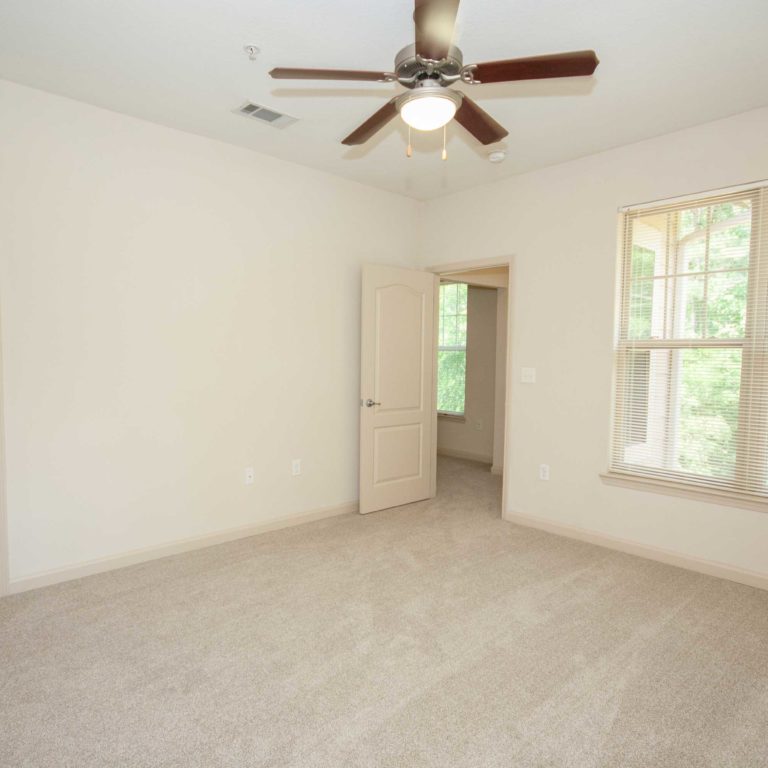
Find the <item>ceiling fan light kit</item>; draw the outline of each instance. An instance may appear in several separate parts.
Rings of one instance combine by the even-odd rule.
[[[396,56],[394,72],[318,69],[276,68],[269,73],[275,79],[298,79],[397,82],[410,91],[393,98],[341,142],[350,146],[364,144],[399,113],[411,130],[428,131],[444,128],[453,119],[484,145],[494,144],[508,135],[508,131],[466,95],[448,87],[458,81],[468,85],[592,75],[599,62],[594,51],[588,50],[464,65],[462,51],[452,43],[459,0],[414,0],[415,43],[402,49]],[[447,158],[444,133],[443,159]],[[409,137],[407,156],[412,155]]]
[[[403,121],[413,129],[421,131],[432,131],[443,127],[453,119],[461,103],[461,93],[449,90],[430,80],[425,80],[411,91],[400,96],[396,102],[396,106]]]

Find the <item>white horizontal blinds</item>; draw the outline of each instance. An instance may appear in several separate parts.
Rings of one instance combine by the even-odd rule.
[[[623,219],[620,322],[616,364],[616,397],[611,463],[613,471],[768,497],[768,195],[765,188],[754,188],[624,212]]]

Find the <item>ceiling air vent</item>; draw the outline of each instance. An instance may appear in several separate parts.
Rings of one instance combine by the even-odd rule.
[[[298,119],[257,104],[246,102],[235,111],[242,115],[271,125],[280,128],[284,128],[296,122]]]

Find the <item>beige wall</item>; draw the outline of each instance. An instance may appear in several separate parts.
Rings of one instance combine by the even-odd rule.
[[[250,152],[0,81],[0,265],[11,580],[82,562],[357,500],[360,264],[413,262],[419,203]],[[256,467],[256,484],[246,487],[243,475],[245,466]],[[303,458],[303,475],[291,477],[291,459]]]
[[[604,485],[598,475],[607,468],[611,395],[614,303],[618,206],[732,185],[768,177],[768,109],[763,109],[516,177],[428,203],[423,222],[424,266],[462,261],[513,255],[513,289],[510,298],[511,390],[505,470],[508,499],[507,513],[527,514],[552,523],[572,526],[768,575],[768,514]],[[522,366],[537,368],[537,384],[520,384]],[[538,480],[538,464],[551,464],[551,481]]]
[[[490,463],[493,459],[494,425],[495,362],[496,354],[496,289],[469,286],[468,291],[467,365],[466,381],[465,420],[461,421],[450,418],[438,417],[438,452],[469,458]]]
[[[511,401],[507,457],[508,514],[515,512],[768,574],[768,514],[605,486],[597,477],[606,467],[610,410],[617,206],[768,178],[768,108],[499,182],[428,203],[419,229],[420,204],[273,159],[0,81],[0,298],[11,579],[349,501],[357,497],[359,272],[361,262],[439,264],[514,255],[513,290],[510,297]],[[520,384],[521,366],[537,368],[537,385]],[[291,478],[290,460],[303,458],[304,474]],[[549,462],[553,479],[538,481],[537,466]],[[256,484],[243,485],[244,467],[256,467]]]

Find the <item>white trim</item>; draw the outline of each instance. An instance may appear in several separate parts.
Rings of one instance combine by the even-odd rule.
[[[440,264],[424,267],[428,271],[440,275],[444,273],[466,272],[494,267],[506,267],[508,271],[506,288],[507,292],[507,327],[505,371],[505,408],[504,431],[504,449],[503,456],[504,466],[508,467],[509,445],[509,424],[511,412],[512,362],[512,339],[513,335],[511,326],[514,296],[513,291],[513,279],[514,255]],[[501,510],[504,517],[508,504],[507,471],[502,469],[502,501]],[[434,423],[436,431],[437,419],[436,413]],[[435,430],[435,447],[437,443]],[[435,361],[437,356],[435,352]]]
[[[757,181],[721,188],[712,189],[695,193],[632,204],[619,207],[618,212],[623,213],[637,211],[655,207],[699,200],[704,197],[711,196],[726,195],[768,186],[768,180],[759,180]]]
[[[432,272],[439,275],[481,270],[493,267],[511,267],[512,260],[511,256],[494,258],[438,264],[425,267],[426,271]]]
[[[677,552],[616,537],[590,530],[549,521],[536,516],[511,513],[503,516],[505,520],[512,523],[545,531],[557,535],[589,543],[704,574],[736,582],[760,589],[768,590],[768,574],[741,568],[719,562],[682,554]]]
[[[600,474],[601,480],[608,485],[630,488],[636,490],[693,499],[700,501],[753,510],[764,513],[768,513],[768,498],[764,498],[754,495],[735,492],[686,483],[612,471]]]
[[[432,367],[433,385],[431,396],[432,415],[430,428],[431,434],[430,463],[430,498],[435,498],[437,494],[437,452],[438,430],[437,395],[438,367],[438,354],[437,345],[433,343],[432,356]],[[433,337],[438,340],[439,332],[440,281],[438,277],[434,280],[433,301]]]
[[[448,457],[473,461],[491,465],[493,461],[492,457],[467,451],[443,448],[438,447],[437,454]]]
[[[239,527],[130,551],[120,554],[101,558],[12,580],[9,583],[9,594],[13,594],[149,561],[208,547],[268,532],[295,526],[331,517],[358,512],[358,502],[349,502],[344,504],[321,508],[304,513],[294,514],[258,524]]]
[[[5,433],[4,412],[3,361],[1,331],[0,327],[0,597],[9,593],[9,566],[10,558],[7,516],[7,484],[5,454]]]
[[[457,413],[441,411],[437,411],[438,419],[458,422],[465,423],[466,421],[466,417],[464,413]]]

